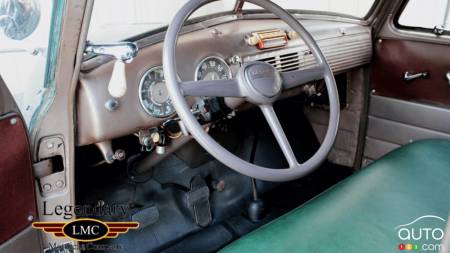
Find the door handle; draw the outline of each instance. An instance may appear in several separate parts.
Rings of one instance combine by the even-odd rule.
[[[407,71],[404,75],[403,77],[404,81],[408,82],[412,81],[416,79],[422,78],[424,79],[428,78],[429,74],[428,72],[422,72],[414,74],[411,73]]]
[[[446,74],[446,76],[445,76],[448,83],[450,86],[450,72],[449,70]]]

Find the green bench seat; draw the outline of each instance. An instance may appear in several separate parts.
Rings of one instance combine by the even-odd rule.
[[[397,226],[409,223],[425,215],[432,215],[441,217],[447,221],[450,211],[450,141],[442,140],[426,140],[407,145],[392,152],[354,175],[339,183],[303,205],[254,231],[225,247],[220,251],[225,253],[244,252],[264,252],[347,253],[378,252],[376,253],[400,252],[398,248],[401,243],[409,243],[399,239]]]

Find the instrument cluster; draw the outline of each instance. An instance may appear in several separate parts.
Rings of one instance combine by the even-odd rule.
[[[166,87],[163,69],[162,66],[155,66],[146,71],[141,79],[139,87],[139,99],[141,104],[144,109],[150,116],[158,118],[165,118],[173,115],[175,111]],[[194,76],[196,81],[205,80],[217,80],[232,79],[232,72],[229,66],[224,59],[216,56],[210,56],[205,58],[197,65]]]

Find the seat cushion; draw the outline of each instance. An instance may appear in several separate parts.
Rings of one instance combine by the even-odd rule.
[[[410,242],[399,239],[397,230],[399,225],[410,223],[420,217],[427,215],[439,216],[447,221],[450,210],[450,142],[445,140],[428,140],[418,142],[405,146],[394,151],[352,176],[332,187],[323,193],[296,209],[267,224],[225,247],[221,252],[296,252],[319,253],[340,252],[344,253],[379,252],[397,252],[400,244]]]

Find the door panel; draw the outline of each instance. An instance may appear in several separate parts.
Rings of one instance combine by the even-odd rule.
[[[32,243],[29,237],[36,237],[34,241],[37,242],[37,233],[33,233],[30,229],[31,222],[37,216],[35,196],[34,181],[32,173],[32,165],[26,127],[12,97],[6,87],[0,76],[0,146],[2,150],[0,153],[0,201],[1,205],[0,212],[0,252],[5,252],[22,244]],[[18,240],[18,238],[26,238],[22,240]]]
[[[395,39],[383,39],[376,43],[372,86],[377,95],[418,102],[427,103],[444,106],[450,106],[450,86],[445,77],[446,73],[450,70],[450,47],[446,45]],[[404,72],[408,72],[412,73],[429,72],[429,77],[425,79],[421,78],[408,82],[403,81]]]
[[[0,228],[0,244],[13,236],[30,224],[28,216],[36,217],[36,207],[34,195],[34,191],[30,156],[25,126],[20,116],[15,113],[9,113],[0,117],[0,131],[1,135],[0,142],[0,147],[2,147],[2,152],[0,152],[0,202],[4,208],[0,208]]]
[[[375,47],[375,58],[372,70],[372,80],[368,122],[364,152],[363,166],[379,158],[392,150],[408,143],[420,140],[437,138],[450,139],[450,86],[445,77],[450,68],[450,46],[432,43],[407,40],[399,39],[380,39]],[[430,75],[426,78],[420,78],[407,82],[402,79],[406,71],[413,74],[427,71]]]

